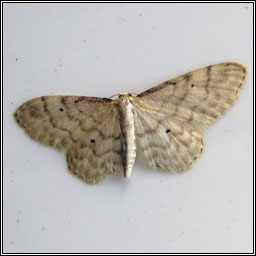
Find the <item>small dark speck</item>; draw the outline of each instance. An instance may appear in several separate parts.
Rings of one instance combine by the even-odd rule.
[[[140,18],[142,15],[143,14],[140,14]]]
[[[91,143],[95,143],[96,142],[93,138],[91,141]]]
[[[61,111],[63,111],[63,108],[58,109]]]
[[[194,87],[196,85],[192,84],[191,83],[191,87]]]
[[[62,67],[64,65],[60,64],[59,63],[59,67]]]
[[[244,150],[244,151],[248,152],[250,149],[250,145],[247,145]]]
[[[18,58],[15,58],[16,61],[18,61]]]
[[[15,221],[18,223],[21,221],[18,219]]]
[[[172,130],[168,129],[167,128],[166,133],[168,133]]]
[[[42,227],[41,230],[45,230],[45,227]]]
[[[14,242],[15,241],[11,241],[10,244],[13,244]]]

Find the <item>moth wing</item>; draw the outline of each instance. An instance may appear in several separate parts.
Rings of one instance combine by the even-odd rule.
[[[137,97],[149,102],[158,112],[166,114],[170,119],[175,118],[196,125],[207,124],[211,124],[223,114],[232,106],[239,95],[241,90],[244,86],[247,76],[247,69],[242,64],[229,62],[205,67],[167,81],[140,94]]]
[[[156,111],[153,111],[151,106],[144,105],[144,106],[136,107],[135,116],[135,125],[136,139],[150,167],[155,168],[159,168],[166,171],[177,173],[185,171],[189,169],[194,161],[199,157],[203,150],[203,139],[201,133],[191,126],[184,123],[176,119],[169,119],[164,115]]]
[[[66,153],[69,170],[83,179],[88,183],[98,183],[111,173],[123,172],[122,162],[120,153],[122,145],[121,140],[118,112],[114,104],[111,104],[111,99],[91,97],[63,96],[49,96],[30,100],[19,107],[14,115],[16,120],[31,138],[39,142],[65,152]]]
[[[216,120],[232,106],[244,85],[247,75],[247,71],[245,67],[237,63],[222,63],[197,70],[165,82],[138,95],[134,100],[136,119],[135,117],[136,138],[141,148],[143,153],[151,167],[176,172],[181,172],[189,169],[193,162],[199,157],[203,150],[203,139],[200,130],[200,126],[213,123]]]

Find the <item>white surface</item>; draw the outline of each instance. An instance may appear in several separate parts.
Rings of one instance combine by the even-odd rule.
[[[4,198],[3,210],[4,218],[4,252],[190,252],[252,252],[252,97],[252,4],[4,4]],[[192,170],[182,175],[171,175],[150,169],[135,163],[131,179],[110,178],[100,185],[90,186],[70,174],[67,169],[64,155],[29,139],[15,123],[12,114],[20,104],[32,98],[44,95],[79,95],[108,97],[116,93],[129,92],[141,92],[163,81],[204,66],[227,61],[237,61],[247,66],[250,74],[247,84],[237,104],[217,123],[205,130],[206,150],[202,157],[198,159]]]

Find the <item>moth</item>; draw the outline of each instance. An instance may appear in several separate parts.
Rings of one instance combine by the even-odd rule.
[[[45,96],[33,99],[20,106],[14,114],[15,119],[31,138],[45,145],[50,146],[66,153],[67,164],[70,171],[90,184],[95,184],[100,182],[112,173],[123,173],[125,178],[130,178],[132,170],[136,157],[136,149],[138,145],[150,167],[176,173],[184,172],[190,168],[195,160],[200,156],[204,148],[204,144],[202,132],[202,127],[213,123],[229,109],[235,102],[246,81],[247,73],[247,68],[238,63],[227,62],[202,68],[162,83],[137,95],[126,93],[120,94],[117,99],[80,96]]]

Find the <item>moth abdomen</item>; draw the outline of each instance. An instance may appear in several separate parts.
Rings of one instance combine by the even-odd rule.
[[[124,170],[124,176],[125,178],[129,178],[135,161],[136,155],[135,131],[134,120],[134,114],[133,109],[134,107],[130,100],[131,96],[127,94],[123,94],[118,97],[120,98],[115,101],[117,101],[117,105],[119,112],[120,117],[119,115],[120,124],[122,139],[123,148],[122,155],[122,159]]]

